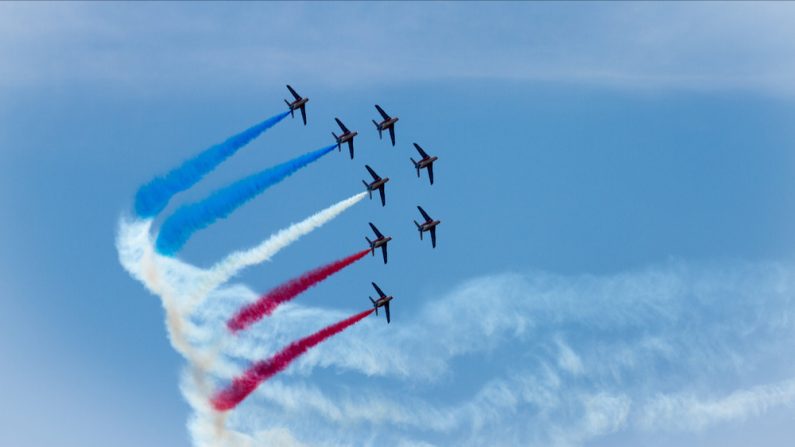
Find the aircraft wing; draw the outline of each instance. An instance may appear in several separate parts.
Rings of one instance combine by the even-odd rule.
[[[394,125],[393,125],[389,127],[389,132],[392,145],[395,146],[395,134]]]
[[[379,180],[382,178],[375,173],[375,172],[369,165],[365,165],[366,168],[371,175],[375,180]]]
[[[386,186],[382,185],[381,186],[379,189],[380,197],[382,202],[382,206],[385,206],[385,187]]]
[[[354,143],[353,139],[349,139],[351,140],[348,140],[348,145],[350,154],[350,158],[353,159],[354,157]]]
[[[346,126],[337,118],[335,118],[335,120],[343,132],[346,133],[350,132]]]
[[[435,248],[436,246],[436,228],[435,226],[431,228],[430,228],[429,232],[430,231],[432,243],[432,247]]]
[[[390,313],[389,302],[388,302],[384,304],[386,316],[387,322],[389,325],[390,321]]]
[[[378,238],[382,238],[383,236],[383,234],[371,223],[369,223],[370,226],[373,231],[377,237]]]
[[[387,250],[387,246],[386,244],[381,246],[384,262],[386,264],[388,260]]]
[[[433,163],[430,163],[427,167],[428,175],[429,173],[430,184],[432,185],[434,181],[433,168]]]
[[[432,219],[425,211],[421,206],[417,206],[418,209],[422,215],[426,220],[427,221],[431,221]]]
[[[289,85],[287,85],[288,90],[289,90],[296,100],[298,100],[302,99],[300,95]]]
[[[381,115],[385,121],[391,118],[380,106],[376,104],[375,107]]]
[[[376,291],[379,295],[380,297],[384,297],[386,296],[382,290],[373,282],[371,282],[371,283]]]
[[[422,158],[428,158],[428,154],[416,143],[413,143],[414,146]]]
[[[304,125],[308,124],[307,123],[307,121],[306,114],[305,105],[301,105],[300,109],[302,116]]]

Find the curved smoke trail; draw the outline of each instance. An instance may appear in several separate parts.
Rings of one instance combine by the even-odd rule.
[[[176,212],[164,221],[156,241],[156,248],[159,253],[168,256],[173,256],[181,249],[193,233],[208,226],[217,220],[226,217],[236,209],[274,184],[278,183],[298,170],[317,160],[334,149],[337,145],[333,144],[308,153],[245,178],[215,192],[202,201],[180,207]]]
[[[174,195],[189,188],[252,140],[285,118],[290,112],[284,112],[265,120],[229,138],[225,141],[207,149],[161,177],[157,177],[141,187],[137,192],[135,197],[134,210],[137,216],[141,218],[153,217],[163,210]]]
[[[228,387],[215,394],[211,401],[214,408],[218,411],[227,411],[233,409],[263,382],[288,367],[290,363],[316,345],[339,333],[370,315],[375,309],[369,309],[325,328],[317,332],[290,344],[281,351],[269,359],[255,363],[241,375],[235,378]]]
[[[316,285],[330,276],[361,259],[371,251],[367,249],[360,252],[315,269],[278,286],[262,296],[256,301],[242,308],[228,321],[227,326],[230,331],[235,332],[245,329],[265,316],[269,316],[281,304],[291,300],[311,287]]]
[[[284,248],[328,222],[367,196],[367,192],[362,192],[341,201],[303,220],[277,232],[261,243],[250,249],[233,252],[210,268],[197,286],[188,303],[188,308],[192,308],[199,304],[210,292],[226,282],[247,267],[259,264],[268,260]]]

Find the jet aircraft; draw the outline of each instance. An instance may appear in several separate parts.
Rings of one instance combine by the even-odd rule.
[[[350,157],[352,160],[354,157],[354,137],[359,133],[355,131],[351,131],[336,117],[335,120],[341,129],[343,133],[338,137],[333,131],[332,134],[336,141],[338,149],[338,151],[341,151],[341,144],[347,142],[349,147]]]
[[[375,227],[373,223],[368,223],[376,236],[376,239],[371,241],[369,238],[365,237],[370,246],[371,253],[374,257],[375,250],[380,247],[382,250],[384,264],[388,263],[387,262],[387,246],[388,242],[392,240],[392,237],[386,237]]]
[[[416,161],[412,158],[410,158],[414,165],[417,172],[418,179],[420,176],[420,169],[426,168],[429,176],[430,184],[432,185],[434,181],[433,170],[433,163],[439,158],[435,156],[429,156],[417,143],[413,143],[414,146],[419,153],[422,158],[418,161]]]
[[[390,324],[390,310],[389,303],[393,298],[393,296],[388,296],[373,282],[371,283],[379,295],[379,299],[375,300],[371,297],[369,297],[375,309],[376,315],[378,315],[378,307],[384,307],[386,315],[387,323]]]
[[[286,86],[293,96],[294,96],[295,100],[291,102],[285,99],[284,101],[288,106],[290,110],[291,115],[294,119],[294,111],[299,108],[303,119],[304,126],[307,124],[305,106],[309,99],[310,98],[303,98],[289,85]]]
[[[371,183],[367,183],[366,181],[362,181],[366,187],[371,200],[372,198],[372,191],[379,190],[382,206],[385,206],[385,191],[384,187],[385,183],[389,181],[389,178],[382,178],[376,174],[374,170],[368,165],[364,165],[374,179]]]
[[[382,122],[377,122],[374,120],[372,120],[377,129],[379,133],[379,138],[382,138],[382,133],[384,130],[388,130],[390,135],[392,145],[395,146],[395,134],[394,125],[400,119],[397,117],[390,117],[380,106],[376,104],[375,107],[383,118]]]
[[[432,219],[425,211],[421,206],[416,206],[426,221],[421,224],[414,220],[415,225],[416,225],[420,235],[421,241],[423,238],[422,234],[427,231],[430,232],[432,243],[434,249],[436,245],[436,227],[441,221]]]

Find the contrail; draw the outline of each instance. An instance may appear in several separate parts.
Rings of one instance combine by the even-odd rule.
[[[226,217],[236,209],[271,186],[281,181],[301,168],[315,161],[334,149],[337,145],[333,144],[308,153],[245,178],[213,193],[204,200],[181,207],[163,223],[156,241],[156,249],[161,255],[172,256],[181,249],[193,233],[212,224],[217,220]]]
[[[241,375],[235,378],[229,386],[214,395],[211,401],[212,406],[218,411],[227,411],[234,408],[252,392],[264,381],[285,369],[293,361],[308,350],[327,339],[353,325],[371,314],[374,310],[370,309],[329,326],[311,335],[291,343],[281,351],[269,359],[255,363]]]
[[[210,292],[226,282],[246,267],[258,264],[268,260],[284,248],[333,219],[346,210],[366,197],[367,193],[362,192],[341,201],[303,220],[277,232],[255,247],[245,250],[234,252],[211,267],[204,276],[202,284],[198,285],[197,290],[189,301],[189,306],[192,307],[199,303]]]
[[[290,280],[278,286],[262,296],[255,302],[243,307],[227,322],[227,326],[230,331],[235,332],[245,329],[265,316],[269,316],[279,305],[292,299],[337,272],[361,259],[371,251],[367,249],[360,252],[317,268]]]
[[[290,112],[284,112],[265,120],[229,138],[225,141],[208,148],[196,156],[188,160],[162,177],[157,177],[141,187],[137,192],[134,205],[134,211],[139,218],[148,218],[153,217],[163,210],[174,195],[188,189],[223,162],[252,140],[285,118]]]

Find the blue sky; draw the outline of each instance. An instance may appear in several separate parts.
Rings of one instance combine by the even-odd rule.
[[[272,262],[246,270],[206,317],[218,319],[227,308],[310,268],[361,249],[369,220],[393,236],[389,266],[370,258],[335,276],[250,334],[243,344],[269,353],[286,341],[365,307],[372,279],[397,296],[390,327],[373,317],[317,349],[253,397],[230,422],[235,428],[273,443],[407,445],[518,445],[786,445],[792,437],[795,365],[788,355],[795,332],[793,207],[795,38],[791,26],[795,9],[787,4],[352,4],[0,4],[0,197],[7,211],[0,236],[2,390],[0,443],[11,445],[192,445],[186,423],[192,411],[177,387],[184,362],[167,342],[161,303],[122,269],[114,244],[120,216],[129,216],[136,187],[197,152],[282,110],[288,81],[309,97],[309,127],[289,118],[258,139],[192,189],[178,196],[156,221],[225,184],[328,143],[335,115],[360,132],[355,161],[334,152],[188,241],[179,258],[204,269],[231,251],[249,247],[281,228],[360,190],[366,162],[390,178],[387,208],[367,200],[280,253]],[[414,140],[438,157],[435,186],[417,179],[409,161]],[[412,223],[419,203],[441,221],[438,249],[418,240]],[[396,148],[378,139],[371,123],[376,102],[399,117]]]

